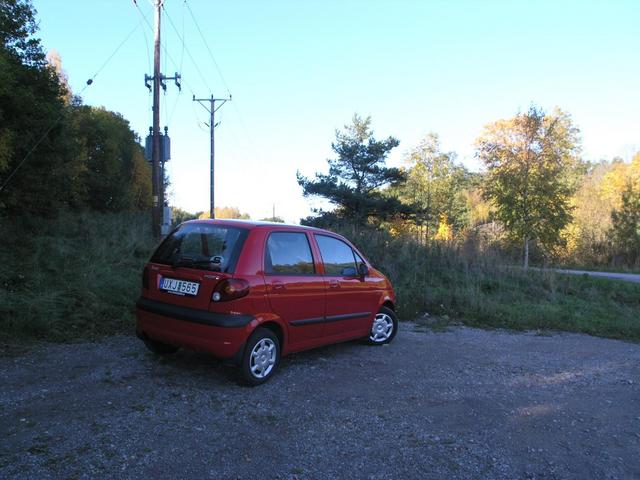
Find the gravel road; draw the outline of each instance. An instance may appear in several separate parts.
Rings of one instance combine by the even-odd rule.
[[[413,323],[403,323],[401,332],[389,347],[367,347],[354,341],[284,358],[279,372],[268,384],[254,389],[236,386],[232,370],[202,354],[180,352],[169,358],[155,359],[134,336],[110,337],[96,343],[39,346],[20,356],[0,358],[0,435],[0,478],[82,478],[343,479],[546,478],[640,478],[640,345],[573,334],[542,335],[455,327],[444,332],[424,331]]]

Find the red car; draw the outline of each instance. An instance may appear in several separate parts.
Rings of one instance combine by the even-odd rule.
[[[393,339],[398,329],[393,288],[388,279],[373,267],[353,245],[340,235],[316,228],[269,223],[231,220],[197,220],[183,223],[161,243],[144,269],[142,294],[137,303],[137,334],[155,354],[170,354],[182,347],[208,352],[240,367],[240,379],[250,385],[258,385],[269,379],[277,368],[281,355],[329,344],[362,338],[374,345],[386,344]]]

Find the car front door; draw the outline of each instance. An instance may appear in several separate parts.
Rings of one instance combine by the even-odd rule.
[[[314,234],[320,253],[324,269],[324,278],[326,291],[325,324],[324,337],[328,341],[368,334],[375,311],[377,298],[370,282],[366,278],[359,275],[357,261],[363,261],[347,243],[335,237],[319,234]]]
[[[270,304],[273,310],[287,325],[288,333],[287,337],[290,348],[301,349],[315,346],[322,341],[324,324],[325,288],[323,277],[316,269],[307,233],[299,231],[275,231],[269,233],[265,243],[264,260],[265,279]]]

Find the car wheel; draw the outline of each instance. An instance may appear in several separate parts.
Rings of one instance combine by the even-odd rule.
[[[246,345],[240,367],[240,377],[241,383],[251,386],[259,385],[269,380],[275,371],[279,363],[280,357],[280,346],[278,338],[271,330],[264,328],[258,328],[253,333],[248,340]]]
[[[391,342],[394,338],[398,329],[398,322],[397,317],[394,311],[386,307],[381,307],[380,311],[374,318],[367,342],[372,345],[382,345]]]
[[[154,340],[148,338],[143,341],[148,349],[155,354],[160,355],[167,355],[172,354],[178,351],[179,347]]]

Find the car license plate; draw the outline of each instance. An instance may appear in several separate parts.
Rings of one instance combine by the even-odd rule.
[[[169,293],[180,295],[188,295],[193,296],[197,295],[199,288],[199,283],[189,281],[174,279],[163,277],[160,282],[160,289],[165,291]]]

